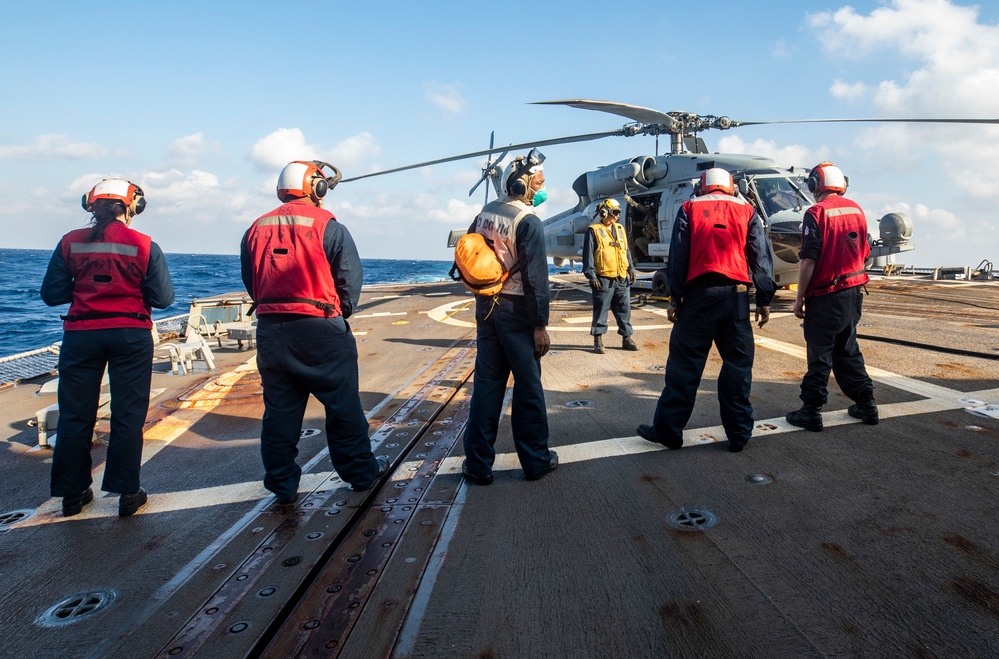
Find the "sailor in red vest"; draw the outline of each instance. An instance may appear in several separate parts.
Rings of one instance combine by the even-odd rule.
[[[639,436],[672,449],[683,448],[682,432],[692,413],[698,388],[712,342],[716,346],[723,362],[717,384],[721,418],[731,452],[740,452],[750,440],[754,422],[750,396],[754,347],[749,311],[749,283],[755,285],[756,319],[760,328],[769,320],[769,305],[774,293],[772,256],[763,226],[752,205],[736,193],[730,172],[720,168],[710,168],[702,174],[694,197],[683,204],[674,222],[667,268],[667,281],[672,296],[667,318],[676,324],[671,333],[664,388],[658,402],[652,425],[642,424],[636,429]]]
[[[812,431],[821,431],[823,427],[820,409],[827,401],[827,384],[831,369],[841,390],[855,403],[848,407],[848,414],[869,425],[878,424],[879,414],[873,395],[873,383],[867,372],[856,338],[856,327],[862,312],[862,285],[869,281],[864,265],[870,251],[866,218],[859,205],[844,197],[848,182],[841,170],[832,163],[822,162],[812,169],[806,182],[817,203],[806,211],[802,225],[802,245],[799,255],[798,289],[794,306],[794,315],[802,319],[807,351],[808,368],[801,385],[802,408],[786,415],[788,423]]]
[[[93,500],[91,448],[103,377],[107,369],[111,396],[110,432],[102,490],[119,494],[119,516],[133,515],[147,500],[147,492],[139,486],[143,432],[149,401],[153,355],[151,308],[167,308],[174,302],[174,292],[165,257],[155,241],[130,228],[131,220],[147,206],[142,189],[125,179],[108,178],[95,185],[82,199],[83,208],[92,214],[91,227],[74,230],[62,237],[48,265],[40,291],[42,301],[51,306],[71,303],[64,321],[64,336],[59,354],[58,423],[51,473],[51,495],[62,498],[63,516],[74,516]]]
[[[362,286],[361,262],[351,235],[322,204],[326,195],[342,178],[336,167],[320,161],[294,161],[281,170],[276,193],[283,204],[256,220],[246,233],[241,244],[241,273],[244,286],[254,301],[257,318],[257,364],[262,382],[265,407],[261,432],[261,452],[265,471],[264,486],[275,494],[280,505],[297,501],[301,470],[296,461],[302,425],[310,392],[325,406],[327,440],[332,463],[339,476],[357,491],[368,490],[388,468],[387,456],[373,456],[358,388],[358,352],[347,319],[357,306]],[[328,177],[322,172],[325,167],[334,173]]]

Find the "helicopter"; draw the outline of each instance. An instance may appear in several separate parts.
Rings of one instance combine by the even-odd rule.
[[[559,105],[614,114],[632,120],[617,130],[536,141],[495,148],[492,134],[489,149],[358,176],[343,182],[487,155],[481,176],[469,192],[469,197],[487,180],[501,197],[502,160],[513,150],[587,141],[615,136],[654,136],[657,155],[641,155],[617,161],[580,174],[571,185],[578,197],[576,205],[543,221],[546,251],[557,269],[580,261],[584,235],[594,217],[597,204],[610,197],[622,204],[621,222],[626,230],[635,270],[651,274],[652,294],[668,297],[666,270],[673,222],[681,205],[693,196],[702,171],[716,166],[731,172],[739,193],[754,206],[769,236],[774,264],[774,281],[779,287],[797,283],[802,220],[806,209],[816,203],[805,182],[809,172],[806,168],[785,167],[768,157],[750,155],[710,153],[699,133],[711,129],[726,130],[743,126],[788,123],[875,122],[892,123],[958,123],[999,124],[999,119],[815,119],[760,121],[737,121],[724,116],[702,115],[686,112],[662,112],[651,108],[609,101],[574,99],[536,102],[537,105]],[[914,249],[911,239],[913,227],[912,219],[904,213],[889,213],[878,220],[878,238],[867,237],[872,251],[867,265],[886,266],[896,254]],[[670,136],[670,153],[658,155],[659,136]],[[452,247],[466,230],[451,230],[447,247]],[[488,202],[489,185],[484,199]],[[492,155],[502,149],[498,158]]]

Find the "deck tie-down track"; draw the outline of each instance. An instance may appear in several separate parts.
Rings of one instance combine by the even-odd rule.
[[[265,509],[243,532],[263,538],[225,580],[156,653],[144,652],[138,656],[177,657],[208,656],[289,656],[318,651],[324,656],[339,655],[354,627],[363,626],[367,652],[375,642],[388,653],[403,622],[412,597],[461,482],[460,475],[433,478],[465,428],[471,391],[465,385],[474,368],[475,347],[464,341],[441,356],[428,370],[433,376],[407,385],[371,422],[385,419],[371,437],[374,453],[390,457],[389,477],[369,492],[354,492],[334,473],[294,507],[275,504]],[[142,624],[128,629],[103,656],[134,657],[138,648],[150,649]],[[417,561],[394,561],[392,579],[382,579],[384,567],[402,548]],[[162,626],[161,616],[149,625]]]

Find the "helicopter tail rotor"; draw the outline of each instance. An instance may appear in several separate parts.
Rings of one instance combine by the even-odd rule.
[[[484,180],[489,179],[492,183],[498,197],[502,195],[500,187],[500,179],[502,175],[502,168],[498,165],[506,156],[510,150],[504,150],[494,161],[492,158],[492,152],[494,144],[494,138],[495,132],[491,131],[489,150],[487,156],[487,160],[482,169],[482,175],[469,192],[470,197]],[[485,199],[484,203],[488,203],[489,193],[488,185],[485,191]]]

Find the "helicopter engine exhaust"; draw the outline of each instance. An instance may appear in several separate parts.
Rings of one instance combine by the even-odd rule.
[[[666,162],[659,162],[656,158],[649,156],[640,156],[624,161],[620,161],[586,173],[586,185],[589,198],[594,199],[623,192],[626,185],[631,189],[647,189],[660,179],[666,176],[668,169]]]

